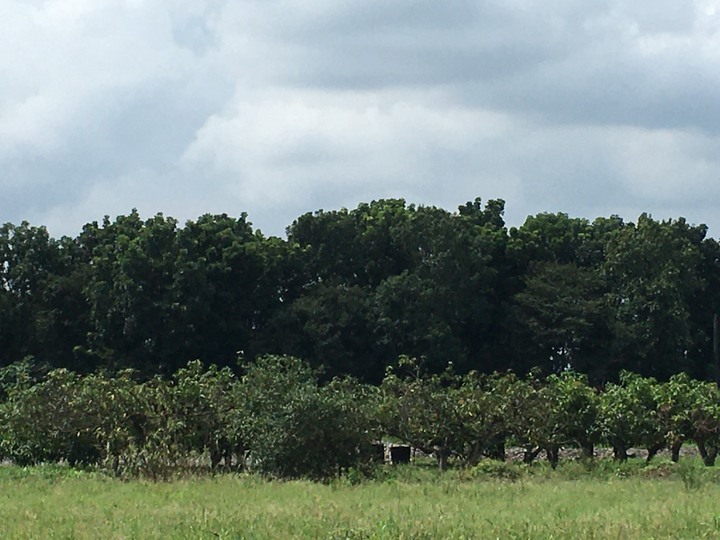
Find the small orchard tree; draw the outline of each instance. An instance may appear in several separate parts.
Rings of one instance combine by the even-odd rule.
[[[456,379],[449,371],[442,375],[423,375],[417,360],[401,356],[399,368],[409,368],[411,372],[407,377],[399,377],[392,369],[388,371],[381,385],[383,400],[381,412],[387,434],[398,438],[426,453],[435,455],[440,469],[445,469],[450,455],[462,447],[464,442],[464,427],[455,394],[448,389],[456,385]]]
[[[277,477],[298,477],[325,478],[336,474],[343,469],[361,465],[376,434],[367,428],[372,422],[373,407],[365,388],[350,380],[336,380],[325,386],[318,386],[317,375],[307,364],[295,358],[280,356],[266,356],[249,365],[240,385],[242,396],[235,421],[239,431],[244,434],[254,468],[264,474]]]
[[[693,436],[693,428],[692,413],[698,404],[702,403],[701,397],[702,393],[701,388],[702,384],[691,379],[686,373],[672,376],[669,381],[658,386],[658,408],[660,419],[667,434],[667,442],[670,448],[672,461],[677,463],[682,445]]]
[[[176,413],[177,408],[171,382],[159,377],[155,377],[136,386],[133,390],[135,402],[131,405],[130,428],[132,436],[123,454],[123,474],[145,476],[155,479],[167,479],[187,464],[187,456],[182,440],[184,424]]]
[[[648,449],[648,458],[651,459],[654,454],[665,445],[667,433],[660,418],[657,382],[652,378],[647,378],[628,372],[621,372],[620,377],[620,384],[608,384],[600,398],[600,420],[603,438],[613,449],[615,459],[621,461],[628,459],[628,449],[634,446],[641,446]]]
[[[594,447],[600,440],[599,412],[600,406],[598,393],[588,385],[587,376],[571,371],[565,371],[558,375],[551,375],[546,379],[543,393],[547,398],[551,413],[548,419],[557,423],[559,434],[556,442],[562,441],[562,444],[571,444],[581,449],[584,458],[592,459],[594,455]]]
[[[459,450],[466,464],[472,465],[476,463],[484,456],[505,460],[505,443],[510,431],[510,410],[509,389],[515,380],[512,374],[495,374],[483,377],[476,372],[470,372],[462,378],[459,387],[449,389],[462,429],[461,435],[463,442]]]
[[[532,372],[524,379],[512,378],[511,383],[506,388],[507,392],[505,396],[508,401],[508,418],[512,443],[524,448],[523,462],[528,464],[533,462],[544,448],[551,434],[547,430],[551,428],[547,421],[547,405],[540,391],[542,384],[537,372]]]
[[[2,453],[16,463],[24,465],[65,460],[72,465],[96,463],[100,458],[100,453],[95,435],[95,425],[79,397],[81,385],[80,377],[64,368],[50,371],[43,381],[30,385],[20,384],[14,388],[9,388],[7,401],[4,403],[0,429],[3,433],[2,444]]]
[[[226,467],[231,467],[233,455],[236,451],[242,461],[244,446],[232,433],[229,420],[231,411],[235,405],[232,400],[233,386],[237,384],[237,380],[229,368],[219,368],[214,365],[205,370],[200,361],[191,361],[186,367],[179,370],[173,376],[174,388],[175,413],[180,423],[180,442],[186,452],[198,454],[209,453],[212,468],[215,469],[224,458]]]
[[[513,387],[512,395],[515,408],[513,419],[513,428],[515,440],[525,448],[524,462],[531,463],[540,452],[544,450],[551,465],[556,468],[559,458],[559,449],[569,441],[566,431],[568,420],[563,404],[562,387],[559,383],[560,379],[548,379],[547,383],[540,379],[537,373],[531,372],[525,380],[517,380]]]
[[[669,417],[671,438],[675,444],[673,448],[673,458],[676,458],[675,445],[680,453],[677,444],[689,439],[695,442],[705,465],[710,466],[714,465],[720,446],[720,392],[715,384],[693,380],[682,374],[672,377],[666,386],[667,406],[670,412]]]
[[[98,373],[82,376],[78,397],[85,415],[94,427],[94,436],[101,455],[100,466],[119,476],[125,474],[131,466],[128,460],[130,449],[139,445],[144,435],[146,421],[142,406],[144,400],[140,397],[141,387],[133,378],[134,372],[130,370],[124,370],[115,375]]]

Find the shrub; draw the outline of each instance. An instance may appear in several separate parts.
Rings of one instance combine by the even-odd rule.
[[[264,474],[277,477],[300,477],[323,478],[336,475],[342,470],[363,465],[370,454],[371,444],[378,434],[367,428],[372,425],[372,398],[363,386],[348,380],[336,380],[323,387],[318,386],[316,374],[304,363],[292,357],[268,356],[249,367],[242,383],[244,402],[236,413],[241,414],[253,468]]]

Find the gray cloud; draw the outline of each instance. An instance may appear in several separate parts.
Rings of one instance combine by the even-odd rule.
[[[517,226],[528,214],[554,210],[589,217],[619,213],[632,220],[642,211],[710,224],[715,235],[720,225],[713,203],[720,194],[720,132],[720,2],[716,0],[635,2],[550,0],[541,5],[527,0],[461,0],[447,4],[401,0],[298,1],[136,0],[47,0],[3,5],[0,22],[0,221],[28,220],[49,226],[54,234],[76,234],[84,223],[137,208],[145,215],[161,211],[184,220],[209,212],[249,212],[251,221],[268,233],[279,234],[298,214],[320,208],[336,208],[388,196],[451,208],[477,196],[506,198],[508,221]]]

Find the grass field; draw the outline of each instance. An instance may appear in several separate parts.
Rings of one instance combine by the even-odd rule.
[[[271,482],[248,476],[223,475],[212,478],[184,479],[166,483],[128,482],[57,467],[20,468],[0,466],[0,538],[348,538],[355,539],[502,538],[583,539],[720,538],[720,481],[714,470],[705,470],[697,462],[678,465],[665,463],[653,466],[600,464],[591,469],[569,462],[554,472],[541,465],[528,469],[513,465],[486,465],[471,471],[451,471],[441,474],[433,470],[407,467],[379,474],[379,478],[356,483],[345,477],[327,485],[303,481]]]

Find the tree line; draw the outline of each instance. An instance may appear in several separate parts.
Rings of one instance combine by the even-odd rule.
[[[570,369],[587,374],[593,385],[617,380],[622,369],[664,381],[681,371],[704,381],[715,376],[713,358],[713,316],[720,308],[720,247],[703,225],[689,225],[684,218],[659,221],[643,213],[634,224],[615,216],[590,221],[560,213],[531,215],[521,227],[506,227],[503,200],[470,201],[453,212],[391,199],[364,203],[351,210],[318,211],[300,216],[287,229],[286,238],[266,237],[245,216],[205,215],[183,224],[161,214],[145,220],[136,212],[87,224],[77,237],[52,238],[45,227],[21,223],[0,226],[0,366],[26,359],[43,372],[62,367],[77,373],[133,369],[147,377],[172,375],[195,359],[222,367],[234,366],[238,354],[249,360],[270,354],[304,358],[314,369],[322,366],[325,379],[348,374],[367,383],[380,383],[390,365],[403,355],[421,359],[429,373],[441,373],[450,362],[458,373],[512,371],[522,376],[537,366],[547,375]]]
[[[553,468],[560,462],[560,448],[576,448],[587,461],[594,458],[596,444],[611,446],[616,460],[627,460],[629,448],[646,448],[648,463],[662,449],[670,449],[672,460],[679,461],[681,447],[692,440],[706,465],[714,465],[720,448],[720,395],[714,383],[697,381],[681,373],[664,382],[623,371],[618,383],[608,383],[601,392],[589,385],[587,376],[569,371],[542,377],[533,371],[523,378],[511,373],[482,375],[474,371],[461,376],[449,368],[441,374],[426,373],[418,361],[404,356],[376,386],[343,377],[321,383],[316,372],[307,363],[291,357],[266,356],[242,365],[239,377],[231,368],[205,367],[195,360],[169,377],[140,380],[129,370],[78,375],[61,367],[37,379],[26,362],[0,369],[0,457],[22,465],[66,460],[71,466],[95,467],[121,477],[169,478],[181,472],[242,469],[278,478],[308,477],[323,480],[351,470],[369,474],[383,460],[377,444],[383,439],[400,440],[434,457],[442,470],[452,460],[459,466],[473,466],[486,458],[505,460],[506,446],[521,447],[524,463],[531,463],[543,451]]]

